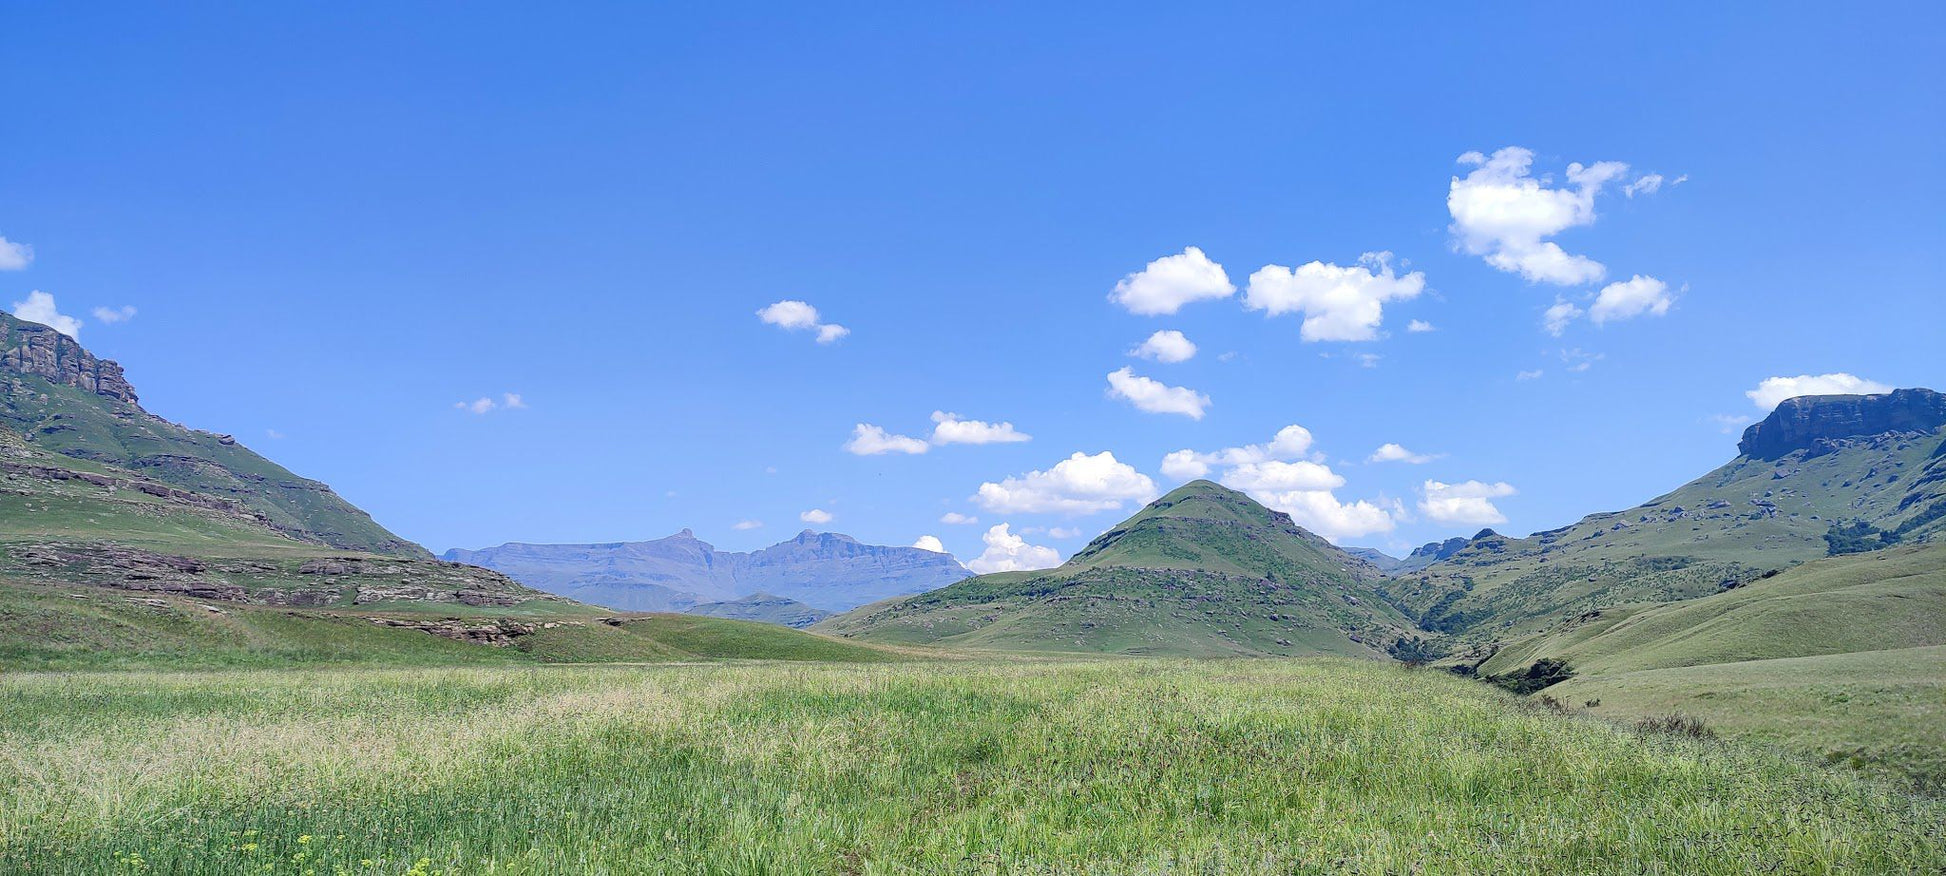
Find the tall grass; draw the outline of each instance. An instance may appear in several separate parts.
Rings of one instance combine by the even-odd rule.
[[[181,674],[37,674],[0,677],[0,873],[859,873],[1548,873],[1936,872],[1946,867],[1946,807],[1748,748],[1624,730],[1520,707],[1508,695],[1439,675],[1347,661],[1278,661],[372,669]]]

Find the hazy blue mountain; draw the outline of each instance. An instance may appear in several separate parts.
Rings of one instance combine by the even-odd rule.
[[[1400,565],[1402,560],[1375,548],[1365,547],[1343,547],[1346,553],[1364,560],[1376,567],[1382,572],[1389,573]]]
[[[704,603],[726,602],[761,592],[827,611],[844,611],[869,602],[932,590],[972,575],[950,555],[916,548],[864,544],[846,535],[806,530],[792,539],[755,552],[721,552],[686,529],[674,535],[649,541],[590,544],[507,544],[479,550],[449,549],[444,558],[495,569],[529,586],[582,601],[624,610],[683,611]]]

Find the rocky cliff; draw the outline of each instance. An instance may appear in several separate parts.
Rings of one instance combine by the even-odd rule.
[[[792,539],[752,553],[718,551],[686,529],[674,535],[651,541],[592,544],[507,544],[480,550],[448,550],[443,558],[498,569],[526,585],[590,603],[626,610],[682,611],[703,603],[725,601],[761,592],[836,612],[885,598],[922,592],[960,580],[971,575],[952,556],[914,548],[868,545],[842,534],[805,531]]]
[[[122,367],[114,361],[98,359],[76,341],[48,326],[22,320],[0,311],[0,371],[37,376],[57,385],[76,387],[86,392],[132,405],[137,404],[137,395],[124,377]]]
[[[1946,426],[1946,395],[1922,388],[1909,388],[1876,395],[1833,395],[1796,397],[1782,402],[1767,418],[1745,430],[1738,449],[1744,456],[1759,459],[1776,459],[1796,450],[1813,448],[1820,440],[1829,442],[1854,437],[1900,432],[1929,432]]]

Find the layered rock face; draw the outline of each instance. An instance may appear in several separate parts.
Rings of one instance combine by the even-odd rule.
[[[131,405],[137,404],[137,395],[124,377],[122,367],[114,361],[99,359],[88,352],[76,341],[50,327],[0,313],[0,370],[35,375],[59,385],[70,386]]]
[[[1819,440],[1832,441],[1859,436],[1899,432],[1928,432],[1946,426],[1946,396],[1920,387],[1873,395],[1841,395],[1807,396],[1785,400],[1766,419],[1746,429],[1738,448],[1744,456],[1759,459],[1775,459],[1799,449],[1812,448]]]

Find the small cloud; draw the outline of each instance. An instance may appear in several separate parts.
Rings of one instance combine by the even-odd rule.
[[[1407,326],[1407,331],[1411,333],[1423,333],[1436,331],[1436,327],[1429,322],[1422,320],[1415,319],[1410,321]]]
[[[802,522],[817,524],[825,524],[830,522],[834,519],[834,515],[829,512],[822,509],[812,509],[800,513],[799,518]]]
[[[1393,270],[1391,252],[1369,252],[1362,255],[1355,266],[1343,266],[1315,261],[1293,268],[1267,264],[1250,276],[1244,299],[1246,309],[1263,311],[1271,318],[1288,312],[1302,315],[1300,339],[1307,342],[1326,341],[1376,341],[1386,302],[1412,299],[1422,292],[1426,283],[1423,272],[1411,272],[1399,277]]]
[[[1038,470],[981,485],[973,499],[984,508],[995,513],[1049,513],[1088,514],[1121,509],[1127,503],[1141,504],[1155,497],[1157,492],[1154,482],[1130,466],[1117,460],[1111,452],[1103,451],[1092,456],[1079,452],[1043,471]]]
[[[1409,464],[1424,464],[1438,459],[1441,455],[1413,453],[1397,443],[1386,443],[1373,452],[1366,461],[1375,463],[1386,462],[1401,462]]]
[[[33,248],[26,244],[12,242],[0,235],[0,270],[23,270],[33,259]]]
[[[1741,432],[1755,420],[1752,416],[1739,414],[1718,414],[1707,418],[1715,424],[1722,434],[1736,434]]]
[[[967,564],[968,568],[977,573],[984,574],[1007,571],[1027,571],[1054,567],[1060,564],[1060,554],[1053,548],[1028,544],[1021,536],[1011,533],[1009,524],[1003,523],[991,527],[983,537],[985,548],[981,555]]]
[[[978,517],[966,515],[958,512],[949,512],[939,517],[939,522],[950,525],[969,525],[978,523]]]
[[[119,308],[98,307],[92,308],[92,315],[99,321],[105,324],[112,324],[123,323],[133,319],[137,313],[137,309],[129,305],[125,305]]]
[[[1525,370],[1519,371],[1516,375],[1516,380],[1522,382],[1540,379],[1544,374],[1543,370],[1538,369],[1533,370]]]
[[[853,437],[843,445],[843,449],[855,455],[880,455],[890,453],[923,454],[930,448],[927,442],[917,438],[889,433],[884,429],[876,425],[860,423],[855,426]]]
[[[266,437],[275,440],[280,440],[286,438],[286,434],[274,429],[266,429]]]
[[[1656,173],[1648,173],[1623,186],[1622,190],[1626,197],[1632,198],[1638,194],[1647,195],[1654,194],[1662,188],[1666,181],[1668,186],[1672,188],[1688,180],[1688,175],[1681,175],[1672,180],[1666,180],[1663,175]]]
[[[763,527],[764,524],[760,521],[752,519],[745,519],[739,521],[732,526],[733,530],[742,531],[754,530]]]
[[[1190,359],[1197,353],[1197,347],[1182,332],[1175,330],[1162,330],[1154,333],[1141,344],[1129,351],[1128,355],[1165,363],[1179,363]]]
[[[82,325],[81,320],[59,313],[54,296],[37,290],[29,293],[25,301],[13,302],[13,315],[23,320],[48,326],[72,339],[78,339],[78,333]]]
[[[1624,320],[1643,315],[1664,316],[1675,301],[1666,283],[1653,277],[1635,274],[1630,280],[1611,284],[1601,289],[1589,310],[1589,317],[1597,326],[1611,321]]]
[[[1188,247],[1180,254],[1163,257],[1149,263],[1142,271],[1129,274],[1117,283],[1109,298],[1132,313],[1140,315],[1173,315],[1184,305],[1195,301],[1227,298],[1235,292],[1235,287],[1229,280],[1221,265],[1213,262],[1198,247]]]
[[[1488,156],[1473,151],[1461,156],[1461,163],[1475,168],[1464,177],[1452,177],[1447,204],[1454,223],[1449,227],[1460,250],[1481,257],[1495,269],[1520,275],[1529,281],[1568,286],[1597,282],[1605,276],[1606,267],[1591,258],[1567,252],[1549,238],[1570,228],[1593,224],[1596,219],[1595,199],[1605,186],[1627,174],[1628,166],[1621,162],[1571,163],[1566,167],[1567,187],[1554,187],[1549,177],[1533,177],[1530,172],[1535,153],[1522,147],[1505,147]]]
[[[816,341],[820,344],[830,344],[848,335],[850,330],[840,325],[823,323],[817,308],[801,300],[782,300],[760,309],[757,314],[762,322],[792,331],[811,330],[816,331]]]
[[[516,393],[503,393],[498,401],[490,396],[483,396],[472,401],[456,402],[453,407],[477,415],[483,415],[501,409],[512,410],[524,409],[528,407],[521,395]]]
[[[1558,356],[1570,372],[1578,373],[1588,371],[1595,362],[1605,358],[1605,354],[1590,353],[1579,348],[1560,349]]]
[[[1560,337],[1570,323],[1584,315],[1585,311],[1576,305],[1557,296],[1554,304],[1543,313],[1543,328],[1554,337]]]
[[[1423,485],[1423,495],[1418,507],[1429,519],[1444,523],[1457,523],[1471,525],[1490,525],[1504,523],[1507,519],[1490,500],[1515,495],[1517,491],[1512,485],[1503,482],[1489,483],[1471,480],[1456,484],[1448,484],[1428,479]]]
[[[1078,537],[1082,534],[1080,529],[1073,527],[1067,527],[1056,526],[1048,528],[1047,533],[1050,537],[1060,539],[1069,539]]]
[[[937,553],[947,553],[940,539],[932,535],[922,535],[913,543],[912,547],[919,549]]]
[[[1383,357],[1379,354],[1373,353],[1358,353],[1351,356],[1361,367],[1368,368],[1375,368]]]
[[[1209,397],[1185,387],[1169,386],[1150,378],[1134,375],[1129,367],[1124,367],[1107,375],[1109,397],[1127,400],[1139,410],[1150,413],[1178,414],[1200,420],[1211,403]]]
[[[954,412],[934,411],[931,416],[932,421],[936,424],[930,440],[935,445],[963,444],[980,445],[996,443],[1014,443],[1030,441],[1032,436],[1017,431],[1011,422],[990,423],[985,421],[964,419]]]
[[[1818,375],[1800,375],[1793,377],[1772,377],[1764,380],[1755,388],[1744,393],[1759,408],[1768,412],[1787,399],[1801,396],[1820,395],[1880,394],[1892,391],[1893,387],[1884,383],[1841,372]]]

